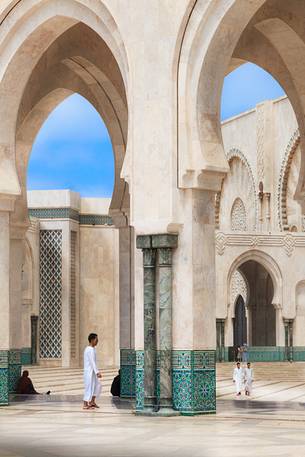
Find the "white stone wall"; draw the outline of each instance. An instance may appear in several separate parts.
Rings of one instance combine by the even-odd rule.
[[[246,167],[235,165],[236,159],[230,161],[231,170],[224,180],[221,193],[216,208],[220,228],[216,232],[216,289],[217,317],[227,319],[226,332],[226,345],[233,345],[232,317],[234,313],[231,301],[230,282],[235,270],[245,261],[253,259],[263,264],[272,277],[275,291],[273,302],[277,316],[277,345],[284,345],[284,326],[283,319],[295,319],[294,346],[305,346],[305,339],[300,329],[302,325],[303,313],[302,309],[303,283],[305,276],[304,256],[305,242],[305,234],[302,230],[301,207],[294,197],[301,168],[300,149],[297,145],[298,134],[296,118],[288,99],[285,97],[277,100],[260,104],[253,110],[242,114],[223,123],[222,132],[225,151],[228,158],[238,150],[242,153],[241,161],[247,164],[249,180],[243,179]],[[233,201],[238,198],[245,202],[247,214],[254,214],[254,205],[257,204],[257,225],[256,230],[249,224],[246,230],[233,231],[230,225],[230,217]],[[284,227],[279,225],[286,211],[288,224]],[[263,196],[259,199],[259,181],[263,183]],[[251,192],[251,176],[255,184]],[[287,186],[283,184],[286,176]]]
[[[99,344],[97,347],[97,356],[100,364],[103,368],[117,366],[119,361],[118,306],[118,293],[119,289],[118,252],[119,243],[117,230],[110,228],[91,227],[81,226],[80,229],[80,349],[82,352],[87,343],[88,334],[92,332],[99,334]]]
[[[32,293],[32,299],[24,300],[22,320],[23,347],[30,347],[30,318],[31,314],[39,315],[39,230],[62,230],[62,356],[60,360],[42,359],[38,363],[49,366],[63,366],[68,367],[81,365],[83,351],[88,342],[87,338],[89,333],[94,332],[99,333],[100,341],[97,351],[100,367],[119,366],[120,331],[119,319],[119,230],[107,225],[81,225],[76,221],[68,217],[64,218],[58,218],[58,210],[71,209],[89,217],[94,216],[107,216],[109,209],[110,199],[85,198],[81,199],[78,193],[67,191],[30,191],[28,195],[28,202],[30,210],[40,210],[44,216],[38,220],[33,219],[26,237],[33,261],[33,269],[31,273],[33,278]],[[76,252],[75,269],[76,273],[75,292],[75,302],[76,318],[71,322],[71,303],[71,231],[76,232]],[[71,334],[74,330],[76,347],[71,348]],[[54,213],[45,213],[49,209]],[[23,295],[29,294],[28,289]]]

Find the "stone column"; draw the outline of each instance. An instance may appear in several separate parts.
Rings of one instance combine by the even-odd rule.
[[[293,320],[291,319],[284,319],[285,333],[285,359],[289,361],[293,361]]]
[[[17,375],[20,373],[20,348],[17,348],[12,330],[12,325],[14,317],[12,314],[11,289],[12,287],[10,275],[11,252],[10,233],[10,214],[14,208],[15,196],[7,196],[0,199],[0,250],[1,254],[0,269],[0,281],[1,285],[0,304],[0,320],[1,324],[0,341],[0,405],[7,405],[9,401],[9,391],[11,390]]]
[[[165,234],[163,235],[152,235],[152,244],[153,248],[157,248],[158,270],[158,274],[159,312],[158,316],[159,332],[159,375],[158,406],[161,415],[171,415],[175,413],[172,407],[172,366],[171,362],[172,352],[172,250],[177,247],[178,235]]]
[[[17,226],[13,225],[10,226],[10,301],[10,344],[9,367],[9,393],[14,392],[16,387],[17,382],[21,374],[21,350],[23,346],[22,333],[22,268],[24,261],[24,239],[28,224],[24,223]]]
[[[156,402],[156,381],[155,377],[156,369],[156,298],[155,294],[156,280],[156,250],[152,248],[151,236],[142,235],[137,237],[137,248],[142,249],[143,253],[144,284],[144,408],[143,413],[147,414],[155,412]]]

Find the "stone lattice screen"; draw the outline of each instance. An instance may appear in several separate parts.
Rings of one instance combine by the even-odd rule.
[[[62,230],[40,230],[40,307],[39,318],[40,350],[40,358],[45,359],[54,359],[61,358],[62,354]]]
[[[234,231],[247,231],[247,217],[246,210],[244,204],[240,198],[236,198],[236,199],[233,204],[231,214],[231,230]]]

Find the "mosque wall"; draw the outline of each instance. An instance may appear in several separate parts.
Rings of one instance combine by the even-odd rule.
[[[100,341],[97,350],[99,363],[103,368],[119,366],[119,275],[118,271],[119,235],[108,215],[110,199],[80,199],[78,194],[68,191],[29,191],[28,195],[29,213],[32,222],[26,236],[28,246],[24,262],[22,332],[24,349],[23,364],[30,363],[35,353],[39,365],[52,366],[76,367],[82,365],[82,354],[87,342],[88,333],[93,332],[99,333]],[[31,341],[31,327],[34,317],[38,318],[36,342]],[[28,258],[31,251],[31,263]]]
[[[289,326],[293,324],[293,343],[295,355],[298,359],[305,359],[305,340],[301,331],[303,315],[302,308],[303,287],[299,287],[305,279],[304,255],[305,237],[303,222],[302,209],[295,196],[301,165],[299,139],[296,119],[288,98],[284,98],[259,104],[255,109],[235,117],[224,122],[222,128],[224,147],[231,169],[222,184],[222,189],[216,199],[216,297],[216,316],[225,321],[225,347],[233,346],[234,303],[232,299],[232,273],[242,267],[244,260],[255,259],[265,266],[268,272],[274,270],[272,278],[274,289],[272,303],[276,316],[276,343],[273,349],[260,345],[253,349],[253,356],[258,360],[276,360],[286,357],[285,348]],[[235,295],[244,293],[245,284],[239,284],[240,291],[235,290]]]

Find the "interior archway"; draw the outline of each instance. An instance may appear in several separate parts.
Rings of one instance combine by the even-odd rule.
[[[249,342],[249,346],[259,347],[276,346],[276,311],[273,305],[274,288],[271,276],[265,268],[259,263],[253,260],[249,260],[238,267],[247,279],[249,286],[248,317],[247,335],[243,335],[246,339],[245,342]],[[239,332],[242,333],[241,325],[243,323],[241,310],[239,310],[240,314],[239,319]],[[235,315],[235,319],[239,316]]]

